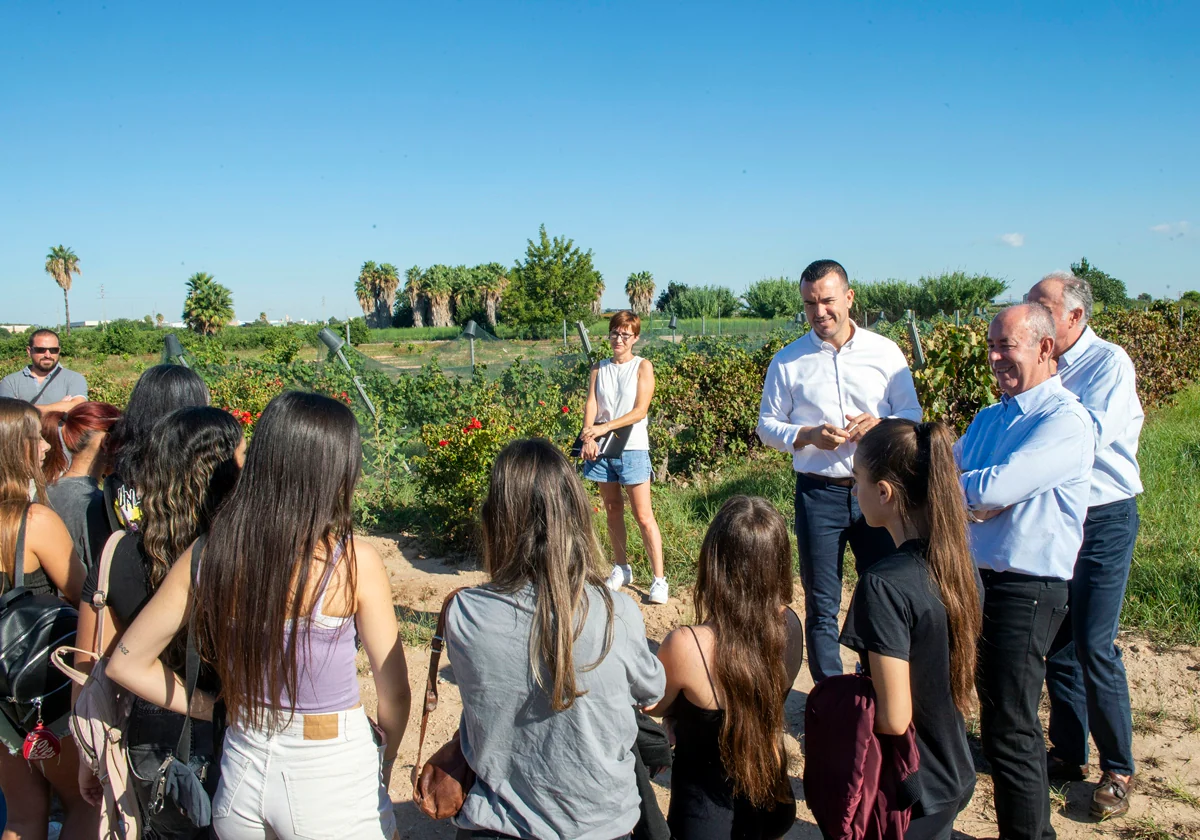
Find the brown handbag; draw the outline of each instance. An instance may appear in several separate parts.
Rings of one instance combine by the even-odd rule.
[[[431,654],[419,737],[417,758],[412,771],[413,799],[422,812],[434,819],[447,819],[457,814],[475,781],[475,773],[467,762],[461,749],[460,734],[457,730],[449,741],[439,749],[422,765],[421,758],[429,714],[438,707],[438,671],[443,645],[447,610],[454,597],[466,587],[461,587],[448,594],[443,603],[431,645]]]

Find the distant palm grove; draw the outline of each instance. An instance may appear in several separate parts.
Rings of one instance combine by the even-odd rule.
[[[472,321],[493,328],[502,323],[511,336],[541,339],[556,334],[563,321],[592,320],[601,314],[605,281],[594,265],[592,250],[583,250],[566,236],[551,237],[542,225],[536,239],[527,240],[525,255],[510,265],[492,261],[473,266],[437,264],[400,270],[391,262],[364,261],[353,284],[365,327],[450,327]],[[650,270],[631,272],[623,285],[629,308],[645,317],[653,311],[685,319],[746,317],[766,319],[791,318],[804,310],[799,280],[770,276],[753,282],[739,295],[726,285],[688,285],[673,280],[660,290]],[[1009,288],[1007,281],[987,275],[954,271],[910,281],[890,279],[871,282],[853,281],[855,317],[872,321],[880,317],[893,321],[912,315],[924,319],[985,307]],[[235,321],[233,292],[207,272],[196,272],[187,278],[182,317],[188,328],[201,335],[213,335]],[[45,270],[63,292],[65,330],[70,331],[69,295],[75,275],[81,275],[80,257],[69,247],[57,244],[46,255]],[[1070,269],[1091,284],[1096,298],[1105,308],[1130,306],[1125,283],[1082,259]],[[1179,297],[1182,306],[1200,306],[1200,292],[1190,290]],[[166,321],[160,312],[146,321],[161,326]],[[1150,301],[1150,294],[1139,294],[1137,305]],[[260,312],[258,320],[266,323],[266,314]]]

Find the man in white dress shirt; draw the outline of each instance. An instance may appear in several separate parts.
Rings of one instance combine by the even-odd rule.
[[[790,454],[796,474],[795,527],[805,599],[805,632],[809,666],[814,682],[842,673],[837,617],[841,601],[844,549],[849,542],[860,572],[896,548],[886,529],[867,526],[852,492],[852,461],[858,440],[884,417],[900,417],[920,422],[922,414],[907,361],[895,342],[857,326],[849,317],[854,297],[845,269],[833,260],[820,260],[808,265],[801,277],[801,290],[811,331],[779,351],[771,361],[764,382],[757,433],[763,444]]]
[[[985,598],[977,674],[982,748],[992,767],[995,808],[1000,837],[1010,840],[1041,840],[1056,836],[1051,825],[1045,743],[1037,710],[1046,673],[1046,656],[1067,612],[1068,587],[1082,540],[1095,452],[1092,417],[1052,371],[1056,329],[1050,312],[1038,303],[1009,306],[994,317],[987,334],[988,360],[1002,394],[1001,402],[982,409],[954,447],[968,513],[972,553],[984,586]]]
[[[1050,699],[1049,737],[1052,744],[1048,758],[1050,779],[1077,781],[1087,776],[1089,730],[1096,743],[1102,775],[1091,805],[1092,816],[1105,819],[1127,813],[1134,771],[1132,716],[1126,672],[1115,641],[1139,523],[1137,497],[1142,491],[1137,452],[1144,415],[1136,389],[1136,373],[1132,362],[1123,348],[1099,338],[1088,325],[1094,298],[1087,282],[1066,272],[1052,273],[1033,287],[1027,299],[1045,305],[1054,316],[1056,328],[1054,355],[1063,386],[1077,395],[1096,423],[1097,448],[1082,542],[1070,584],[1069,614],[1049,652],[1046,681]]]

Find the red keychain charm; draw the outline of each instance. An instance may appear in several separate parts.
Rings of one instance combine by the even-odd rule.
[[[62,750],[60,740],[52,731],[45,727],[41,714],[41,704],[40,699],[37,703],[38,715],[38,720],[33,730],[29,732],[24,741],[22,749],[23,757],[28,761],[44,761],[58,756]]]

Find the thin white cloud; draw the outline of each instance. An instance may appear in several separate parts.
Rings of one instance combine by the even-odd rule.
[[[1179,221],[1171,223],[1163,223],[1155,225],[1150,228],[1151,232],[1165,236],[1169,240],[1178,239],[1184,237],[1190,236],[1195,232],[1188,221]]]
[[[1003,244],[1013,248],[1018,248],[1023,247],[1025,240],[1025,235],[1021,233],[1006,233],[999,236],[999,241]]]

